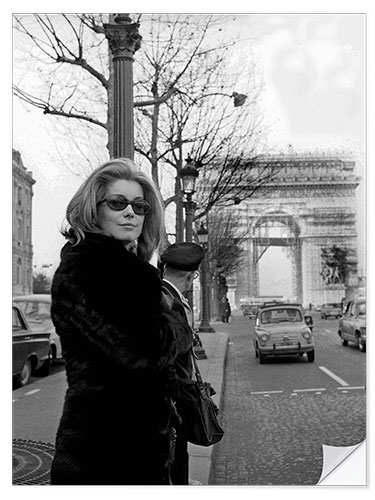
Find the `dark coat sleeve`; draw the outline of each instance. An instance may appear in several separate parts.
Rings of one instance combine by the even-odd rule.
[[[90,351],[127,370],[161,369],[173,362],[176,354],[175,332],[184,327],[177,316],[161,304],[161,287],[159,278],[152,267],[124,249],[114,241],[107,245],[93,245],[85,244],[72,247],[68,244],[62,252],[62,261],[54,277],[52,289],[52,317],[63,344],[68,351],[73,335],[75,343],[79,339]]]

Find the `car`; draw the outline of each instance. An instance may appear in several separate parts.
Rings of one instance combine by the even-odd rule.
[[[17,296],[13,297],[13,302],[21,307],[32,330],[45,331],[50,333],[52,361],[55,362],[63,359],[60,339],[55,330],[51,317],[50,309],[51,309],[51,294],[31,294],[29,295]]]
[[[306,355],[309,362],[314,362],[315,356],[315,347],[312,329],[313,325],[313,321],[311,316],[306,314],[301,304],[279,303],[268,304],[258,308],[255,324],[253,343],[256,357],[259,358],[259,363],[264,364],[266,358],[270,356],[289,355]]]
[[[246,317],[246,316],[250,319],[252,319],[256,317],[256,313],[258,308],[258,306],[250,305],[248,305],[243,308],[243,316]]]
[[[30,382],[31,377],[34,373],[41,376],[46,376],[49,374],[51,361],[51,346],[49,338],[50,336],[49,332],[31,330],[24,314],[17,304],[12,304],[12,352],[13,356],[12,365],[12,375],[16,387],[24,386]]]
[[[342,317],[340,318],[338,328],[338,334],[341,340],[342,346],[347,346],[349,342],[355,343],[361,352],[366,352],[366,299],[359,299],[357,300],[349,301]]]
[[[340,303],[326,303],[322,305],[320,313],[321,313],[321,318],[326,320],[329,316],[330,317],[340,318],[342,314],[342,308]]]

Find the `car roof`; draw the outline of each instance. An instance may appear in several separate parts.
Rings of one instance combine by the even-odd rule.
[[[13,297],[13,302],[29,301],[30,302],[51,302],[51,295],[49,294],[28,294],[30,295],[17,296]]]
[[[273,303],[269,302],[271,303],[266,303],[263,305],[259,306],[259,309],[263,310],[264,309],[271,308],[288,307],[303,308],[301,304],[297,303],[276,302]]]

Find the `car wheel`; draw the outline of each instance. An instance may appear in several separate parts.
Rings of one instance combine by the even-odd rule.
[[[347,346],[348,345],[348,341],[342,338],[341,337],[341,342],[343,346]]]
[[[51,355],[50,353],[48,358],[37,371],[36,374],[40,376],[48,376],[50,372],[51,364]]]
[[[308,352],[307,353],[307,358],[309,362],[314,362],[315,358],[315,351],[313,350]]]
[[[259,352],[258,351],[259,359],[259,363],[261,364],[265,364],[265,355],[263,353]]]
[[[365,346],[362,342],[361,336],[359,335],[357,339],[358,343],[358,347],[361,352],[365,352]]]
[[[57,349],[55,345],[53,343],[51,346],[51,363],[55,363],[57,360]]]
[[[32,371],[32,364],[30,359],[27,359],[24,364],[20,373],[15,377],[16,381],[16,385],[19,387],[22,387],[26,385],[30,382]]]

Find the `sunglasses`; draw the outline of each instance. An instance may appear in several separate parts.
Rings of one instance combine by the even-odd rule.
[[[139,199],[130,201],[124,196],[120,194],[113,194],[102,200],[98,204],[105,202],[109,208],[115,211],[121,211],[125,209],[129,205],[131,205],[133,210],[135,214],[140,215],[146,215],[151,208],[150,204],[145,200]]]

